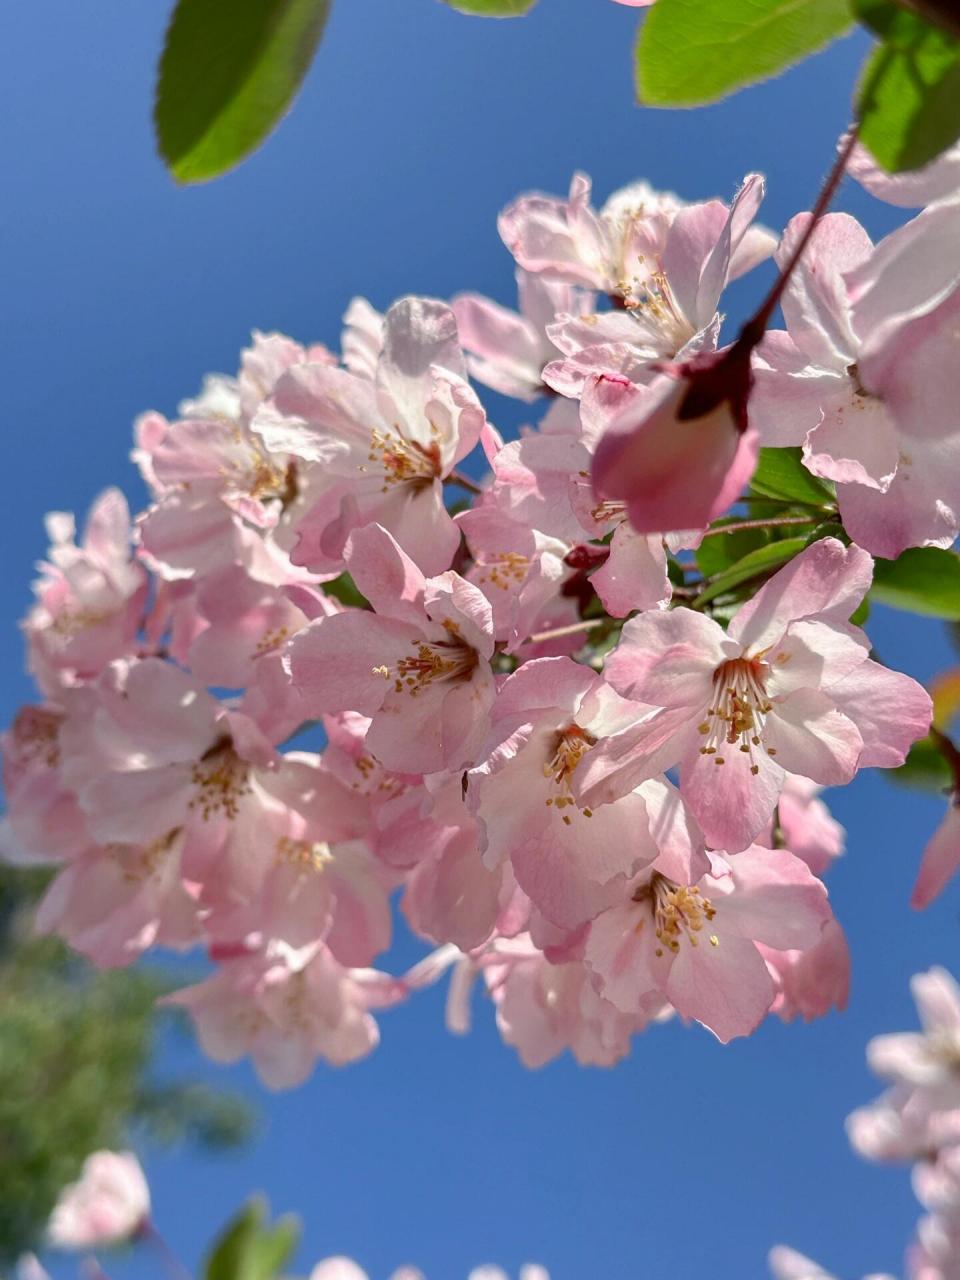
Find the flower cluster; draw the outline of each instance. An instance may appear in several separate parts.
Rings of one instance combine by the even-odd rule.
[[[220,1061],[248,1055],[271,1087],[300,1083],[318,1058],[340,1065],[377,1044],[375,1014],[449,972],[451,1025],[464,1028],[474,978],[490,993],[503,1037],[532,1066],[569,1049],[581,1063],[613,1064],[640,1030],[673,1014],[704,1024],[722,1041],[751,1033],[767,1015],[812,1018],[846,1002],[848,951],[822,881],[843,840],[817,793],[869,767],[895,768],[930,725],[930,698],[915,681],[876,662],[855,617],[871,584],[874,555],[951,542],[960,527],[960,442],[949,392],[960,304],[958,198],[942,197],[875,247],[849,216],[796,217],[779,238],[755,222],[765,184],[750,174],[733,200],[691,203],[636,183],[594,208],[588,178],[576,174],[566,198],[526,194],[501,213],[500,232],[517,263],[518,311],[469,293],[447,302],[407,296],[381,314],[362,299],[350,303],[339,353],[257,332],[234,377],[213,376],[172,420],[151,411],[137,422],[134,456],[151,498],[135,520],[115,489],[99,497],[81,538],[68,515],[49,516],[50,547],[23,630],[41,701],[20,711],[3,741],[9,854],[59,863],[38,920],[100,966],[127,965],[151,947],[206,948],[210,976],[170,998],[190,1011],[205,1051]],[[724,287],[774,256],[783,268],[785,330],[720,347]],[[779,504],[748,488],[761,445],[806,468],[807,496]],[[475,383],[547,408],[537,423],[506,444],[488,419]],[[399,977],[374,967],[391,943],[393,894],[410,927],[434,949]],[[755,539],[749,570],[732,573],[724,547],[740,534]],[[448,504],[458,488],[472,498],[465,510]],[[792,252],[813,231],[795,270]]]
[[[922,1032],[879,1035],[868,1044],[867,1057],[872,1070],[891,1086],[876,1101],[852,1113],[847,1120],[848,1135],[854,1148],[867,1159],[883,1162],[912,1164],[912,1187],[926,1214],[918,1224],[916,1238],[905,1255],[908,1280],[953,1280],[960,1275],[960,988],[946,970],[936,967],[913,978],[911,987],[923,1028]],[[831,1280],[827,1273],[793,1250],[780,1245],[771,1252],[771,1268],[777,1280]]]

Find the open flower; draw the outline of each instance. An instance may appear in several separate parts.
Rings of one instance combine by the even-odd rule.
[[[298,525],[299,539],[293,561],[317,572],[338,571],[350,531],[376,521],[389,530],[426,574],[437,574],[449,567],[460,538],[443,502],[443,482],[455,465],[473,449],[485,424],[484,410],[468,383],[454,315],[446,304],[428,299],[406,298],[393,305],[385,316],[382,349],[374,379],[321,364],[296,366],[280,379],[271,402],[258,413],[252,427],[271,453],[289,455],[309,466],[311,506]]]
[[[485,733],[495,688],[489,662],[494,649],[492,607],[479,589],[451,571],[427,580],[386,529],[374,524],[355,531],[346,551],[348,569],[375,612],[351,610],[315,621],[296,636],[289,649],[288,668],[308,716],[351,710],[372,718],[366,741],[370,750],[386,767],[414,774],[461,768],[472,762]]]
[[[643,780],[679,764],[682,793],[712,847],[734,851],[745,848],[768,824],[788,773],[825,785],[848,782],[861,766],[894,767],[902,762],[910,745],[927,731],[931,714],[930,696],[913,680],[871,661],[865,635],[847,621],[870,585],[873,563],[865,552],[830,538],[815,542],[778,572],[735,614],[726,632],[713,620],[688,609],[644,613],[625,624],[619,646],[607,660],[604,676],[624,696],[659,708],[637,724],[600,744],[585,762],[575,784],[581,803],[597,805],[626,793]]]
[[[803,445],[805,464],[812,473],[836,482],[840,513],[850,537],[873,554],[895,559],[907,546],[950,546],[960,530],[960,434],[956,426],[956,336],[960,305],[960,238],[956,234],[960,198],[932,205],[873,247],[864,229],[847,214],[828,214],[817,226],[782,299],[788,330],[768,334],[758,352],[749,418],[767,445]],[[809,213],[793,218],[777,256],[781,266],[810,222]]]
[[[575,799],[575,778],[599,740],[636,720],[638,708],[620,697],[588,668],[562,657],[530,660],[504,683],[495,705],[489,756],[468,774],[467,801],[478,817],[485,862],[493,868],[508,860],[521,887],[548,921],[565,928],[574,928],[617,899],[627,878],[666,850],[688,875],[692,867],[703,867],[698,835],[675,791],[664,780],[654,779],[597,810]]]
[[[752,1032],[770,1009],[777,991],[757,943],[781,950],[804,949],[815,946],[832,917],[823,885],[802,862],[787,851],[754,847],[716,862],[713,872],[693,880],[677,879],[673,866],[666,875],[659,861],[638,876],[620,902],[598,916],[591,924],[585,950],[586,963],[597,977],[601,993],[625,1013],[641,1008],[652,992],[667,1000],[682,1016],[702,1022],[723,1042]]]
[[[132,1238],[147,1223],[150,1207],[150,1194],[143,1172],[135,1156],[129,1152],[99,1151],[87,1157],[79,1180],[61,1191],[47,1228],[48,1241],[57,1249],[86,1250],[119,1244]]]
[[[321,942],[298,950],[279,943],[270,943],[263,949],[224,960],[209,979],[164,998],[166,1003],[183,1007],[190,1013],[205,1052],[217,1062],[233,1062],[249,1054],[261,1079],[269,1089],[293,1088],[307,1079],[318,1057],[338,1066],[365,1056],[376,1047],[380,1033],[369,1009],[393,1005],[406,996],[401,983],[373,970],[343,968]]]

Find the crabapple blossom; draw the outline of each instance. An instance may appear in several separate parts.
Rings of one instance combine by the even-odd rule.
[[[847,172],[874,196],[890,204],[910,208],[924,206],[952,196],[960,189],[960,143],[955,143],[922,167],[892,174],[879,167],[864,145],[857,142],[847,163]]]
[[[782,300],[788,331],[768,334],[759,351],[749,418],[767,445],[803,445],[805,465],[816,475],[836,482],[839,511],[849,535],[868,551],[892,559],[911,546],[950,546],[960,529],[960,489],[956,488],[958,439],[954,423],[954,358],[957,317],[960,313],[960,250],[955,233],[959,205],[956,198],[932,205],[874,247],[862,227],[846,214],[829,214],[819,224]],[[781,265],[808,224],[810,214],[792,220],[777,256]]]
[[[619,903],[598,915],[591,924],[585,950],[586,964],[597,977],[601,994],[626,1013],[643,1006],[653,992],[659,993],[681,1016],[703,1022],[722,1042],[753,1031],[774,1002],[775,987],[758,942],[778,950],[805,950],[816,945],[831,917],[825,889],[804,863],[785,850],[769,850],[754,845],[741,853],[715,860],[709,874],[679,877],[671,860],[659,859],[626,888]]]
[[[342,1065],[367,1055],[377,1044],[379,1032],[369,1009],[392,1006],[406,996],[402,983],[374,970],[343,968],[321,941],[299,949],[272,942],[259,951],[240,952],[221,961],[212,977],[164,998],[165,1002],[185,1008],[192,1018],[203,1050],[217,1062],[234,1062],[249,1054],[259,1077],[272,1089],[293,1088],[307,1079],[318,1057],[334,1065]]]
[[[492,607],[480,590],[452,571],[427,579],[384,527],[374,523],[353,533],[346,551],[347,567],[376,613],[352,610],[315,621],[291,641],[288,670],[307,715],[352,710],[371,717],[367,740],[370,750],[389,768],[421,773],[460,768],[471,762],[481,742],[495,694],[489,660],[494,650]]]
[[[449,568],[459,537],[443,501],[443,481],[478,442],[485,423],[483,408],[466,380],[466,367],[458,340],[455,315],[445,303],[408,297],[392,306],[384,319],[383,345],[374,380],[323,364],[304,364],[290,369],[279,381],[272,398],[252,424],[271,454],[288,455],[311,466],[313,504],[300,523],[294,561],[320,573],[336,570],[351,530],[375,522],[390,530],[425,574],[438,574]]]
[[[591,918],[620,895],[626,878],[664,852],[688,869],[701,866],[700,839],[671,786],[657,777],[596,811],[577,802],[574,791],[576,773],[597,742],[634,722],[640,709],[616,694],[600,677],[566,657],[530,660],[503,684],[495,704],[490,755],[467,774],[467,803],[477,816],[484,859],[491,868],[509,858],[519,884],[548,921],[571,928]]]
[[[846,1005],[851,959],[822,882],[844,842],[818,791],[871,766],[895,769],[930,725],[931,699],[913,680],[871,659],[868,637],[850,621],[872,584],[871,549],[890,557],[908,545],[949,543],[959,527],[950,378],[960,272],[949,156],[922,175],[885,185],[854,148],[850,167],[882,195],[936,200],[875,247],[847,215],[793,219],[777,252],[781,275],[765,303],[732,341],[723,330],[724,288],[772,255],[776,239],[756,222],[765,182],[751,173],[731,200],[684,201],[638,182],[593,210],[588,179],[575,174],[568,199],[525,194],[502,213],[499,229],[516,262],[519,310],[468,292],[445,301],[408,295],[380,312],[359,296],[346,308],[339,352],[255,332],[234,377],[212,374],[172,418],[150,411],[136,421],[134,457],[149,491],[149,507],[132,519],[117,489],[99,496],[79,542],[71,516],[49,517],[50,546],[23,629],[38,695],[3,736],[5,861],[54,866],[36,922],[101,967],[126,965],[156,948],[205,949],[210,971],[171,999],[189,1010],[206,1051],[220,1062],[248,1056],[271,1088],[301,1083],[317,1060],[352,1062],[377,1044],[375,1015],[447,976],[450,1029],[468,1028],[471,990],[485,992],[502,1038],[532,1067],[569,1051],[579,1063],[613,1065],[637,1036],[673,1015],[703,1023],[722,1041],[748,1034],[769,1014],[792,1022]],[[941,1259],[951,1232],[955,1141],[942,1098],[952,1097],[954,1029],[943,1009],[921,1045],[873,1046],[894,1088],[873,1119],[875,1149],[921,1151],[930,1221],[915,1256]],[[758,446],[802,446],[805,466],[829,484],[766,498]],[[913,900],[922,906],[940,891],[957,865],[953,804],[927,851]],[[374,968],[392,941],[392,899],[428,953],[398,977]],[[504,440],[488,418],[470,377],[531,407],[518,437]],[[758,343],[781,294],[787,329]],[[775,452],[772,463],[797,472],[798,458]],[[791,254],[810,225],[814,235],[792,267]]]
[[[53,1210],[47,1230],[48,1240],[56,1249],[85,1250],[118,1244],[133,1238],[147,1223],[150,1209],[150,1194],[143,1172],[135,1156],[129,1152],[98,1151],[87,1157],[78,1181],[63,1189]]]
[[[98,498],[87,521],[81,546],[76,544],[74,517],[65,513],[53,513],[47,517],[47,530],[51,544],[47,561],[40,564],[41,576],[33,586],[37,602],[24,621],[30,667],[43,691],[55,698],[58,688],[96,675],[111,660],[136,653],[138,632],[149,586],[144,569],[131,558],[131,527],[127,501],[117,489],[108,489]]]
[[[457,323],[460,342],[467,353],[467,368],[476,380],[506,395],[531,403],[548,389],[543,382],[543,369],[558,356],[558,349],[546,333],[558,314],[576,314],[590,304],[590,294],[578,296],[575,286],[559,281],[553,281],[520,269],[516,272],[520,314],[509,311],[492,300],[476,294],[459,294],[451,304]]]
[[[644,613],[625,624],[620,643],[605,665],[605,677],[622,695],[657,708],[598,746],[576,779],[580,801],[600,806],[666,769],[680,765],[681,791],[712,847],[734,851],[745,848],[769,822],[787,775],[792,774],[826,786],[849,781],[861,766],[891,767],[903,762],[908,747],[928,729],[931,712],[930,698],[918,684],[873,662],[864,635],[847,621],[871,583],[872,563],[867,553],[828,537],[812,544],[773,577],[734,615],[726,632],[713,620],[689,609]]]
[[[911,904],[918,909],[925,908],[939,896],[960,866],[960,812],[955,797],[951,796],[946,813],[935,833],[925,847],[920,867],[911,898]]]

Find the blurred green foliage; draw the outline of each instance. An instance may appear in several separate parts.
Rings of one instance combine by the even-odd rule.
[[[155,1080],[150,1069],[158,1026],[177,1017],[172,1011],[154,1009],[155,999],[173,984],[159,969],[96,972],[54,939],[36,938],[32,929],[32,907],[47,880],[46,874],[0,867],[0,1263],[0,1267],[39,1242],[59,1190],[78,1177],[84,1158],[94,1150],[150,1141],[165,1143],[189,1139],[209,1148],[228,1148],[244,1141],[251,1131],[252,1115],[243,1101],[192,1082]]]

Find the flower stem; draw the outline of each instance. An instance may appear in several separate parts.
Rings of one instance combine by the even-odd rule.
[[[530,644],[537,644],[588,631],[607,624],[611,621],[608,617],[582,621],[574,624],[548,630],[530,635],[526,641]]]
[[[455,485],[460,487],[474,495],[481,495],[483,491],[482,487],[477,484],[458,470],[452,470],[445,478],[445,483]]]
[[[858,124],[850,127],[841,145],[836,159],[825,180],[811,214],[810,219],[790,258],[759,309],[743,327],[735,345],[743,345],[751,349],[758,345],[792,275],[800,261],[819,222],[826,212],[841,182],[858,135]]]
[[[707,537],[716,534],[723,534],[757,528],[803,525],[814,525],[820,523],[821,518],[819,514],[815,516],[785,516],[749,519],[736,521],[716,527],[707,531]]]

